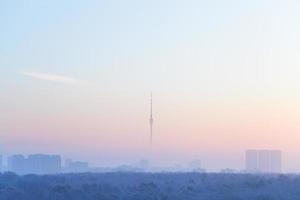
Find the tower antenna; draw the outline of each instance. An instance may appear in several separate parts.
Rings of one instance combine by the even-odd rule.
[[[152,107],[152,93],[151,91],[150,98],[150,117],[149,121],[150,127],[150,143],[152,147],[152,141],[153,137],[152,139],[153,135],[153,122]]]

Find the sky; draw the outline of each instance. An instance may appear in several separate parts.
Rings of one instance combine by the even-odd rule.
[[[282,149],[284,170],[300,170],[300,125],[300,38],[300,2],[296,0],[254,0],[250,1],[234,0],[223,1],[219,0],[206,1],[202,0],[110,0],[67,1],[51,0],[42,1],[34,0],[0,0],[0,151],[5,155],[17,153],[55,153],[76,159],[89,161],[93,165],[103,166],[134,162],[140,159],[149,159],[157,165],[183,164],[194,159],[202,159],[203,167],[212,170],[227,168],[244,169],[244,150],[249,149]],[[150,91],[153,91],[154,136],[152,149],[149,144]]]

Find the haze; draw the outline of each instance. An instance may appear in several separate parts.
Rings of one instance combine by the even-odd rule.
[[[1,138],[0,149],[3,154],[24,153],[52,153],[88,161],[95,165],[113,165],[151,158],[154,163],[163,165],[178,164],[200,158],[204,168],[211,170],[226,168],[242,169],[244,165],[244,150],[249,149],[281,149],[284,154],[284,170],[299,169],[300,142],[300,83],[299,79],[300,48],[300,2],[295,0],[280,1],[272,0],[260,0],[246,1],[236,0],[224,1],[220,0],[208,1],[197,0],[107,1],[59,1],[0,1],[0,130]],[[150,91],[153,91],[153,113],[154,121],[152,150],[149,146]]]

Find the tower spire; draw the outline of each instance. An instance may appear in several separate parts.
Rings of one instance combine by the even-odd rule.
[[[150,127],[150,143],[152,146],[152,142],[153,128],[153,122],[152,107],[152,93],[151,91],[150,98],[150,117],[149,121]]]

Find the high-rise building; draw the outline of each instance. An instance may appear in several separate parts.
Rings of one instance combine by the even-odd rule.
[[[257,167],[260,172],[270,172],[270,151],[268,150],[259,150],[258,153],[258,167]]]
[[[254,172],[258,170],[258,165],[257,150],[247,150],[246,153],[246,159],[245,161],[246,171],[250,172]]]
[[[282,154],[280,150],[274,150],[270,151],[269,163],[270,167],[269,170],[274,173],[281,172],[282,168]]]
[[[1,154],[0,156],[0,172],[4,171],[3,170],[3,158]]]
[[[61,168],[61,160],[60,156],[56,155],[47,155],[39,154],[35,154],[33,155],[29,155],[27,159],[26,160],[26,168],[28,173],[39,174],[55,174],[60,172]]]
[[[247,150],[245,154],[246,156],[245,163],[245,167],[247,172],[252,172],[271,173],[280,173],[281,171],[281,151],[279,150]]]
[[[17,154],[15,155],[9,156],[8,159],[8,170],[14,172],[18,174],[24,174],[25,172],[25,157],[23,155]]]
[[[9,170],[18,174],[51,174],[60,173],[61,169],[61,160],[60,156],[56,155],[50,155],[37,154],[33,155],[29,155],[26,159],[23,155],[13,155],[8,158],[8,168]]]

